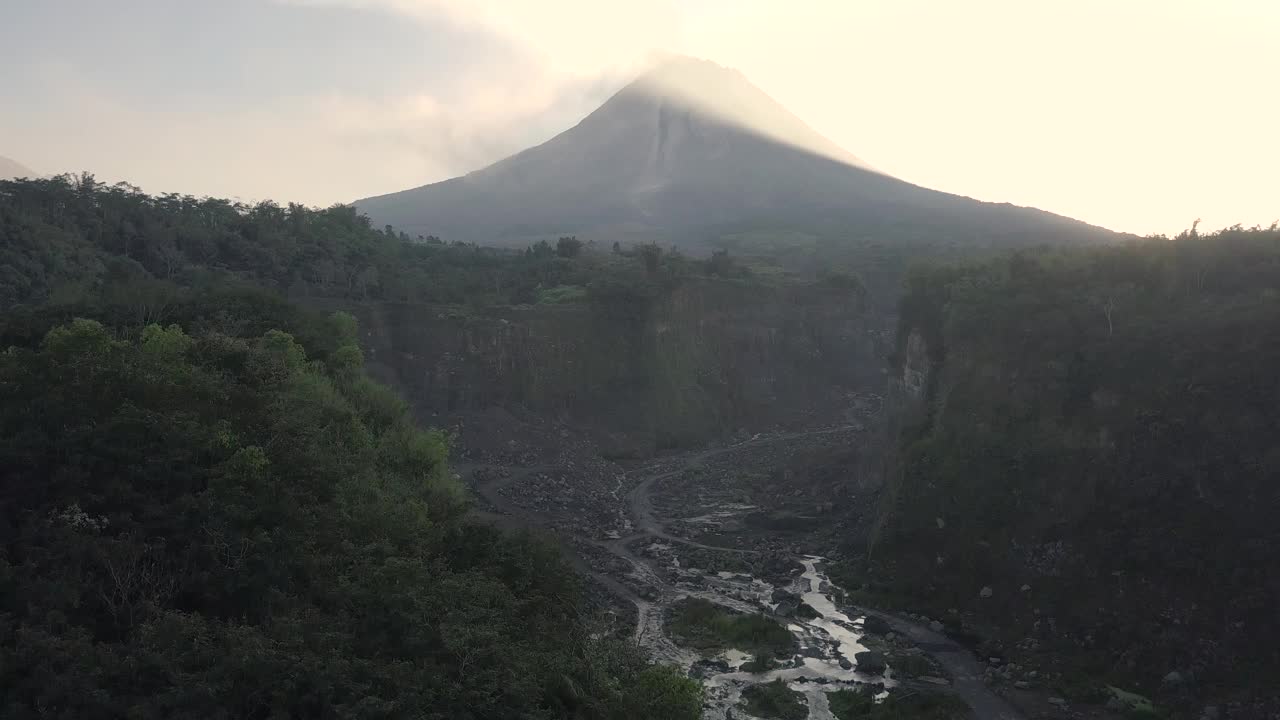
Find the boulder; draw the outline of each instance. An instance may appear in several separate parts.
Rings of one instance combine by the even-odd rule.
[[[989,586],[984,586],[979,593],[980,598],[991,598],[994,593],[993,589]]]
[[[719,660],[707,660],[703,659],[694,663],[690,669],[690,675],[696,678],[706,678],[716,674],[727,673],[731,669],[726,662]]]
[[[755,658],[741,665],[739,669],[741,672],[754,673],[761,673],[769,670],[776,666],[776,662],[773,657],[763,654],[758,654]]]
[[[1066,707],[1066,700],[1060,697],[1048,697],[1048,703],[1055,706],[1060,707]]]
[[[800,600],[800,596],[783,589],[780,588],[773,590],[770,601],[776,604],[786,602],[791,602],[798,603]]]
[[[808,604],[801,601],[794,611],[794,616],[802,620],[811,620],[820,617],[818,611]]]
[[[886,662],[884,656],[880,653],[873,651],[865,651],[856,653],[855,658],[858,671],[874,674],[882,674],[886,668]]]
[[[865,618],[863,625],[863,631],[868,634],[877,635],[884,635],[891,632],[891,627],[888,622],[877,616],[869,615]]]
[[[1163,677],[1163,683],[1167,685],[1181,685],[1184,681],[1184,676],[1179,671],[1175,670],[1170,672]]]
[[[800,596],[780,589],[774,591],[771,597],[772,602],[776,605],[775,612],[780,615],[786,617],[790,617],[794,614],[801,603]]]
[[[934,632],[941,633],[945,630],[944,625],[940,622],[936,620],[930,622],[928,626],[930,630]]]

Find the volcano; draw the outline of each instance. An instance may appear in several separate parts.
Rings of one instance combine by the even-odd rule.
[[[1040,210],[981,201],[920,187],[877,171],[805,124],[737,71],[703,60],[676,57],[661,64],[626,86],[573,127],[542,143],[467,175],[354,203],[378,226],[389,224],[407,233],[500,246],[520,246],[539,239],[568,235],[605,242],[657,241],[693,249],[712,247],[726,234],[750,232],[799,233],[833,243],[849,237],[993,247],[1099,240],[1114,236],[1107,230]]]
[[[34,178],[39,177],[37,173],[17,162],[7,157],[0,156],[0,180],[20,178]]]

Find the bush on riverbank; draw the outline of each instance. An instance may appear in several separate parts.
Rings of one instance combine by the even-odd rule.
[[[790,654],[795,642],[790,633],[780,624],[764,615],[739,613],[703,599],[686,598],[672,605],[667,623],[673,638],[678,644],[704,651],[734,649],[761,654]]]
[[[828,694],[829,705],[832,713],[840,720],[896,720],[909,718],[913,720],[961,720],[972,717],[968,707],[960,698],[945,694],[903,690],[893,692],[882,702],[876,703],[872,692],[854,690],[842,690]]]
[[[784,720],[803,720],[808,717],[808,706],[800,693],[792,690],[781,680],[776,680],[771,683],[751,686],[743,691],[743,709],[748,713],[757,717]]]

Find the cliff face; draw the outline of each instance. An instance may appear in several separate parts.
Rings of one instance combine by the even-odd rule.
[[[771,288],[730,282],[696,281],[653,299],[643,311],[618,314],[596,304],[505,307],[478,314],[451,307],[378,302],[342,306],[358,316],[368,367],[382,380],[398,387],[423,415],[465,413],[497,406],[570,420],[606,434],[619,433],[660,447],[697,442],[728,431],[842,417],[848,393],[882,384],[877,333],[863,318],[859,301],[844,291],[810,286]]]
[[[1004,648],[989,654],[1017,658],[1033,646],[1064,670],[1087,676],[1095,689],[1102,681],[1148,688],[1172,704],[1181,692],[1226,692],[1231,688],[1258,688],[1280,662],[1277,651],[1254,640],[1280,631],[1273,608],[1280,599],[1280,537],[1276,529],[1280,384],[1273,365],[1280,360],[1280,310],[1273,288],[1275,265],[1261,262],[1274,248],[1274,236],[1245,236],[1237,246],[1165,242],[1034,264],[1025,258],[962,270],[943,269],[908,289],[891,378],[887,411],[892,437],[868,568],[872,585],[914,602],[933,617],[956,617],[954,608],[992,630]],[[1172,673],[1189,681],[1178,690],[1161,681]],[[1212,263],[1191,254],[1212,251]]]

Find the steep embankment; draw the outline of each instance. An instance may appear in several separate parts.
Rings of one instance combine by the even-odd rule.
[[[1117,248],[1012,258],[982,266],[924,272],[912,278],[904,304],[894,386],[900,445],[891,461],[880,521],[871,546],[870,589],[895,593],[944,618],[957,609],[977,626],[990,626],[1005,658],[1022,656],[1063,673],[1062,688],[1086,695],[1108,681],[1145,687],[1173,705],[1194,697],[1230,697],[1244,704],[1267,702],[1280,661],[1275,646],[1258,640],[1280,633],[1274,608],[1280,600],[1280,533],[1273,519],[1280,506],[1280,452],[1276,445],[1280,409],[1280,232],[1272,229],[1137,243]]]
[[[360,319],[370,366],[383,380],[398,386],[422,413],[454,414],[500,406],[567,418],[609,433],[625,434],[664,446],[695,442],[730,430],[840,417],[845,391],[878,383],[876,352],[877,334],[862,313],[858,297],[844,290],[810,285],[772,287],[755,283],[701,279],[628,305],[591,302],[577,304],[501,307],[478,313],[456,307],[385,303],[335,303],[351,309]]]

